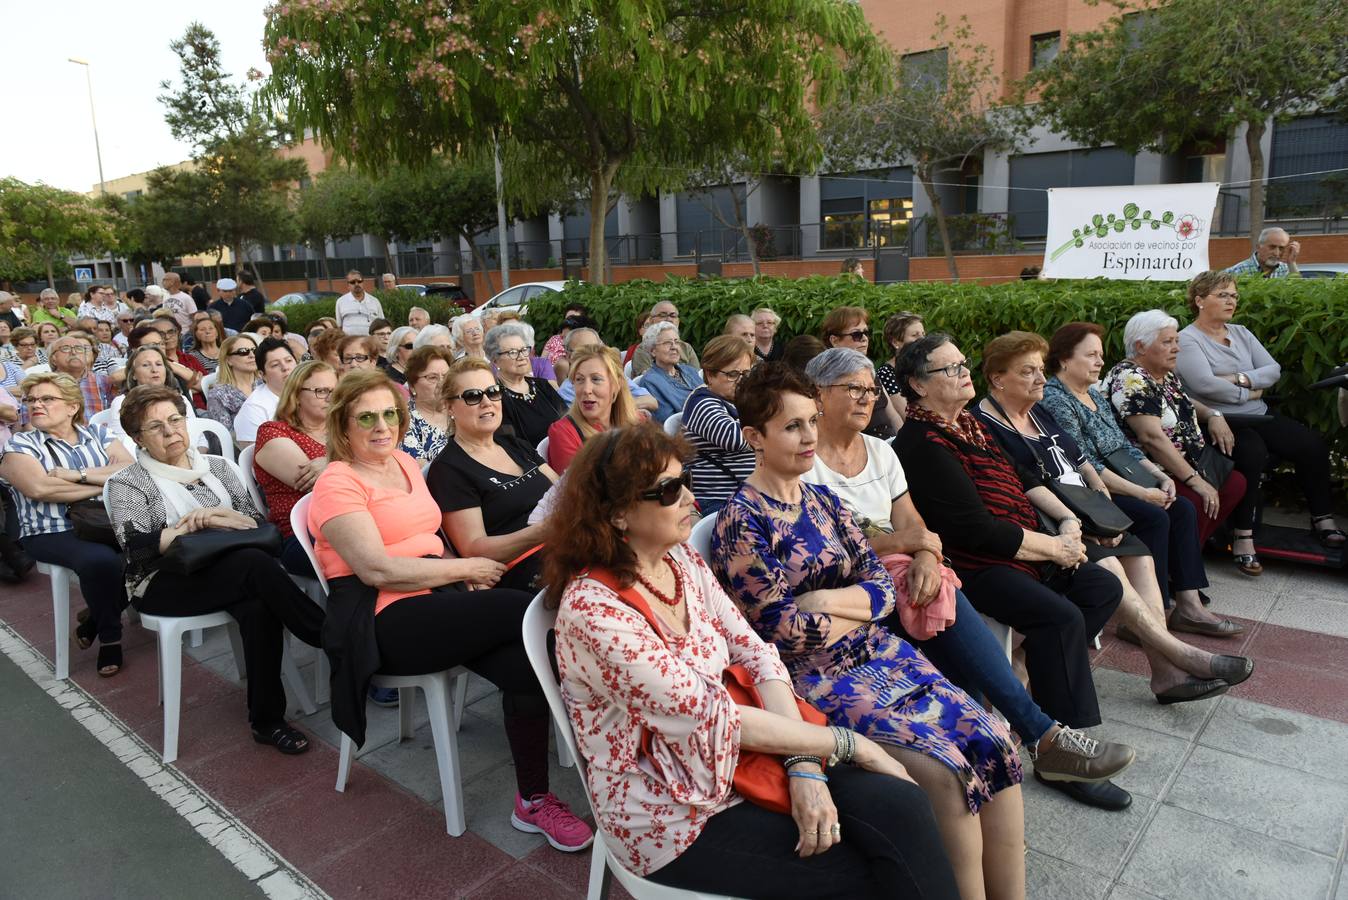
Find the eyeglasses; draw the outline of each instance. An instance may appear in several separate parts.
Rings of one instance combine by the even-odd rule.
[[[749,374],[749,370],[717,370],[718,374],[733,382],[738,382]]]
[[[321,399],[327,398],[333,393],[334,389],[325,387],[319,388],[311,388],[305,387],[298,390],[312,393],[316,398]]]
[[[49,395],[45,396],[31,396],[23,398],[23,402],[30,407],[38,406],[49,407],[51,403],[58,401],[64,401],[65,397],[58,395]]]
[[[347,283],[350,285],[356,285],[363,284],[363,278],[358,278],[356,279],[348,279]]]
[[[649,319],[654,320],[677,320],[681,317],[678,312],[663,312],[659,313],[650,314]]]
[[[442,373],[424,373],[418,377],[418,380],[436,384],[441,383],[445,380],[446,375]]]
[[[924,370],[928,376],[942,373],[948,377],[953,378],[957,377],[962,373],[970,371],[968,359],[942,367]]]
[[[391,407],[379,412],[370,411],[361,413],[354,417],[356,424],[363,430],[372,430],[381,418],[385,424],[391,428],[396,428],[401,420],[401,411],[396,407]]]
[[[834,333],[836,337],[844,338],[848,338],[854,342],[868,342],[870,334],[867,331],[858,329],[848,332]]]
[[[685,469],[682,474],[676,477],[663,479],[653,488],[638,495],[641,500],[658,501],[661,506],[668,507],[673,505],[679,501],[685,488],[691,491],[691,472]]]
[[[78,346],[65,346],[54,349],[52,354],[61,353],[72,356],[87,356],[92,352],[90,348]]]
[[[658,349],[665,350],[679,346],[679,341],[665,341],[659,342],[654,346]]]
[[[499,351],[498,350],[497,357],[504,356],[514,360],[520,360],[528,357],[530,353],[530,349],[526,347]]]
[[[499,401],[502,396],[502,388],[498,385],[493,385],[485,389],[468,389],[463,391],[458,395],[445,398],[450,401],[461,399],[466,405],[473,406],[479,405],[484,397],[493,402]]]
[[[1221,291],[1210,296],[1215,296],[1221,300],[1229,300],[1234,301],[1238,300],[1238,293],[1227,291]]]
[[[408,342],[399,345],[400,349],[407,350],[414,350],[414,342]]]
[[[845,390],[849,397],[855,401],[860,401],[868,396],[872,400],[878,399],[882,392],[881,388],[877,386],[866,386],[856,383],[839,383],[826,386],[832,388],[840,388]]]
[[[141,428],[141,433],[150,435],[156,437],[160,437],[170,430],[176,431],[184,425],[187,417],[177,414],[169,416],[164,422],[154,422]]]
[[[367,355],[350,355],[341,358],[342,363],[348,365],[364,363],[369,361],[371,358]]]
[[[372,337],[379,338],[386,338],[391,337],[392,331],[387,329],[386,329],[370,333]]]
[[[255,351],[247,349],[237,349],[228,353],[227,355],[237,357],[254,356]]]
[[[22,349],[33,349],[37,346],[34,340],[19,341],[16,346]]]

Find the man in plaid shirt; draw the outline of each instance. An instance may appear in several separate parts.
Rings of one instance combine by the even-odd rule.
[[[1258,274],[1265,278],[1285,278],[1291,276],[1300,276],[1296,264],[1300,248],[1299,242],[1293,241],[1284,229],[1276,227],[1269,227],[1262,230],[1259,236],[1256,248],[1252,256],[1226,269],[1225,272],[1235,275],[1245,275]]]

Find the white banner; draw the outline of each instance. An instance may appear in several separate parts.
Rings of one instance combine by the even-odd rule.
[[[1219,186],[1216,182],[1048,189],[1048,221],[1043,276],[1054,278],[1104,278],[1118,280],[1186,280],[1208,268],[1208,240]]]

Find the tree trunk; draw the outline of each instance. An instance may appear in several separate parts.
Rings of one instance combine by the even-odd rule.
[[[762,273],[754,235],[748,223],[747,216],[747,202],[750,192],[746,182],[746,187],[743,197],[743,207],[737,202],[735,206],[735,215],[739,228],[745,239],[752,266],[754,276],[759,277]],[[735,191],[732,186],[732,198]]]
[[[1265,165],[1262,147],[1262,138],[1266,129],[1265,120],[1248,121],[1245,139],[1250,162],[1249,202],[1250,206],[1250,235],[1252,247],[1257,243],[1258,236],[1264,227],[1265,207],[1265,192],[1264,179]]]
[[[946,217],[942,205],[931,178],[930,173],[920,172],[919,178],[930,203],[936,219],[938,229],[952,283],[959,283],[959,276],[953,249],[950,239]]]
[[[491,268],[472,236],[464,232],[459,232],[460,236],[468,243],[477,268],[483,272],[489,292],[487,297],[480,298],[474,297],[475,304],[480,305],[497,293],[496,289],[491,279]]]
[[[54,289],[54,271],[53,262],[49,256],[46,261],[47,284],[49,288]]]
[[[610,281],[607,265],[607,256],[605,242],[605,222],[608,209],[608,199],[610,190],[619,165],[619,161],[610,161],[601,168],[592,170],[590,174],[590,182],[591,192],[589,206],[591,218],[589,240],[588,277],[590,282],[596,284],[606,284]]]

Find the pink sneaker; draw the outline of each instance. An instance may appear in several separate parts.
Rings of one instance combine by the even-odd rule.
[[[511,825],[522,832],[542,834],[551,846],[563,852],[577,852],[589,846],[593,839],[593,832],[586,823],[572,813],[569,807],[552,794],[536,795],[527,803],[517,794],[511,818]]]

